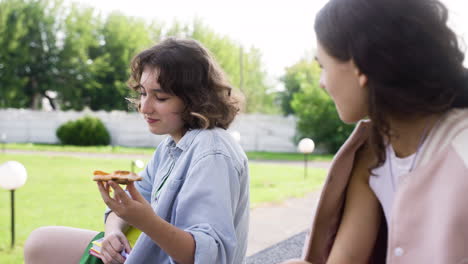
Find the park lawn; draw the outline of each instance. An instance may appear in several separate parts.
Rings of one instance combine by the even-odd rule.
[[[67,152],[76,152],[112,154],[124,154],[147,155],[153,154],[155,148],[144,148],[116,146],[77,146],[67,145],[49,144],[27,143],[8,143],[3,146],[7,149],[30,151],[44,151]],[[246,152],[249,160],[272,160],[295,161],[300,161],[304,160],[304,155],[300,153],[288,152],[274,152],[254,151]],[[332,154],[312,154],[308,156],[308,160],[321,161],[329,161],[333,158]]]
[[[0,154],[0,164],[9,160],[15,160],[21,162],[28,170],[28,179],[26,185],[15,191],[16,223],[16,241],[14,250],[10,249],[10,192],[0,189],[0,264],[16,264],[23,263],[22,248],[29,233],[37,227],[49,225],[62,225],[97,230],[103,230],[103,211],[105,206],[101,199],[95,183],[91,180],[92,172],[96,169],[107,171],[128,168],[130,164],[129,160],[121,158],[97,158],[69,157],[22,154]],[[289,197],[299,197],[320,187],[325,177],[325,169],[309,169],[308,176],[305,180],[302,166],[267,164],[250,164],[251,187],[251,208],[263,203],[279,202]]]

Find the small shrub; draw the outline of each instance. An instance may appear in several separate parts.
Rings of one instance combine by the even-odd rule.
[[[109,145],[110,141],[110,135],[106,128],[100,119],[94,117],[88,116],[84,117],[76,120],[67,122],[59,127],[56,132],[57,137],[59,138],[62,144],[71,145],[87,146],[96,145]]]

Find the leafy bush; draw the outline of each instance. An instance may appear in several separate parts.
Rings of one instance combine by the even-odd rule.
[[[295,112],[291,105],[294,94],[300,92],[303,83],[313,83],[318,81],[318,77],[320,73],[320,69],[314,67],[313,62],[309,59],[304,58],[299,61],[295,64],[291,66],[286,68],[286,74],[279,79],[284,83],[284,91],[279,92],[279,99],[281,103],[281,107],[284,115],[286,116],[291,114],[295,115]]]
[[[354,127],[353,125],[348,125],[342,122],[339,117],[333,102],[325,92],[317,87],[316,88],[308,87],[310,89],[305,89],[293,96],[292,107],[295,111],[298,118],[297,129],[295,138],[298,142],[301,138],[308,137],[314,140],[316,144],[320,145],[326,148],[326,150],[333,153],[337,151],[351,133]]]
[[[59,127],[56,132],[57,137],[59,138],[62,144],[73,145],[85,146],[98,145],[109,145],[110,141],[110,135],[103,123],[97,118],[89,116],[84,117],[76,120],[67,122]]]
[[[324,90],[319,87],[319,82],[320,70],[317,63],[311,60],[303,60],[291,67],[289,67],[286,74],[283,78],[283,82],[289,87],[297,87],[294,89],[290,89],[292,99],[289,103],[294,114],[298,119],[295,138],[296,143],[302,138],[307,137],[313,139],[317,145],[323,147],[329,152],[333,153],[337,151],[351,133],[354,127],[353,125],[348,125],[342,122],[339,117],[334,103],[330,97]]]

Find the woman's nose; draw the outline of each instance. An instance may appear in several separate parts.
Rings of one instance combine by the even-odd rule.
[[[141,98],[140,103],[140,112],[144,114],[148,114],[153,112],[153,110],[150,103],[148,102],[150,101],[146,99],[148,98]]]

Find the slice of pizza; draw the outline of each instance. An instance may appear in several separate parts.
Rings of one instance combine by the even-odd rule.
[[[94,170],[94,175],[93,180],[96,181],[107,181],[112,180],[118,183],[119,184],[127,184],[130,182],[136,181],[140,181],[143,179],[138,174],[128,171],[117,170],[112,173],[107,173],[102,171],[96,170],[95,172]]]
[[[96,181],[108,181],[112,179],[112,177],[110,173],[107,173],[99,170],[95,170],[93,174],[94,174],[93,180]]]
[[[116,172],[115,170],[112,176],[112,180],[120,184],[127,184],[130,182],[136,181],[140,181],[143,179],[137,174],[129,171],[125,171],[117,170]]]

